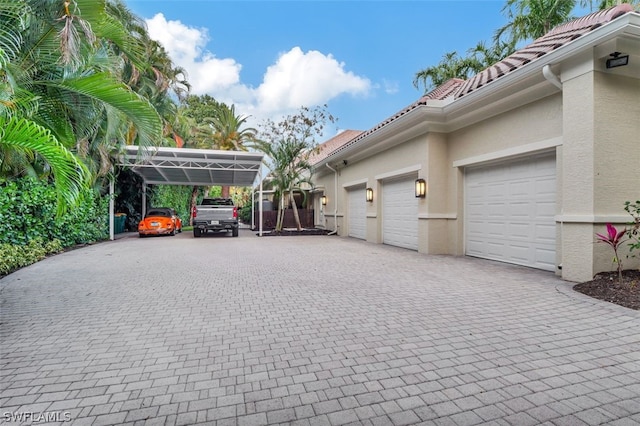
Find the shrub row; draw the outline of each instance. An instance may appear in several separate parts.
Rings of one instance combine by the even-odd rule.
[[[75,245],[89,243],[108,238],[108,198],[93,190],[85,190],[82,194],[80,204],[58,218],[56,214],[56,193],[53,185],[33,178],[22,178],[9,180],[0,180],[0,274],[5,274],[35,262],[47,255]]]

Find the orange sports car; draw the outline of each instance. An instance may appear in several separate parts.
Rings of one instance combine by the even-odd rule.
[[[139,223],[138,227],[139,237],[144,237],[154,235],[174,235],[177,233],[182,232],[182,224],[181,220],[173,209],[169,208],[152,208],[147,213],[144,219]]]

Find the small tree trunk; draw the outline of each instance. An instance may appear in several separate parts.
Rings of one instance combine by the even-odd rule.
[[[224,198],[229,198],[230,188],[229,186],[221,186],[221,197]]]
[[[193,186],[191,196],[190,202],[189,217],[189,223],[192,227],[193,223],[193,216],[192,212],[196,205],[197,198],[198,192],[198,186]]]
[[[298,231],[301,231],[302,229],[299,216],[297,207],[294,196],[294,192],[290,190],[289,194],[292,206],[295,221],[296,225]]]
[[[275,229],[276,232],[280,232],[282,229],[282,219],[284,214],[283,209],[283,197],[280,197],[278,204],[278,210]]]

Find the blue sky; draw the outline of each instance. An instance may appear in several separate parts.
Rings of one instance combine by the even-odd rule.
[[[255,123],[266,117],[275,118],[296,111],[298,107],[328,104],[329,111],[338,118],[337,128],[367,130],[419,98],[423,94],[412,85],[415,73],[421,69],[438,63],[444,53],[455,50],[462,54],[481,40],[490,41],[495,30],[506,22],[501,13],[504,1],[257,1],[124,0],[131,10],[146,20],[152,37],[162,42],[176,64],[186,69],[195,94],[209,94],[219,100],[235,105],[238,112],[252,116]],[[329,137],[336,132],[328,129]]]

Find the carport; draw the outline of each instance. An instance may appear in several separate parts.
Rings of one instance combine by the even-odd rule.
[[[262,200],[262,163],[264,154],[253,152],[161,147],[152,147],[126,146],[124,153],[120,156],[118,164],[123,167],[127,167],[143,178],[143,188],[142,201],[143,217],[146,211],[146,189],[149,184],[166,185],[209,186],[219,185],[224,186],[253,186],[257,176],[259,175],[259,199]],[[110,185],[110,193],[109,216],[110,239],[114,240],[114,181]],[[259,234],[262,235],[262,203],[259,203]]]

